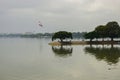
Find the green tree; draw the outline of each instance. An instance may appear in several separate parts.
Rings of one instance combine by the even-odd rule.
[[[60,39],[61,41],[62,43],[63,41],[63,40],[68,38],[72,39],[73,37],[72,38],[72,33],[70,32],[64,31],[60,31],[55,33],[54,34],[52,37],[52,41],[56,39]]]
[[[120,37],[120,27],[118,23],[114,21],[111,22],[109,22],[104,26],[105,25],[100,25],[96,27],[94,31],[88,32],[90,33],[85,34],[85,38],[87,39],[91,39],[89,40],[92,41],[92,39],[97,38],[103,38],[104,41],[104,38],[108,37],[112,39],[111,40],[112,42],[114,38],[116,38]]]
[[[120,27],[118,23],[114,21],[112,22],[108,22],[106,25],[106,30],[105,30],[107,34],[107,36],[111,38],[111,40],[112,42],[114,37],[115,38],[119,37],[120,31]]]
[[[102,25],[99,25],[99,27],[98,25],[95,29],[96,34],[97,32],[98,38],[102,38],[104,42],[104,38],[108,35],[106,35],[106,26]]]
[[[91,42],[94,38],[98,37],[97,36],[95,31],[90,31],[92,32],[86,33],[84,37],[87,39],[90,39]]]

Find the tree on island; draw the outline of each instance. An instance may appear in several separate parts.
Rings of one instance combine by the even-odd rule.
[[[102,38],[103,42],[105,40],[103,39],[107,36],[106,33],[106,26],[102,25],[100,25],[96,27],[95,30],[96,34],[100,37],[97,38]]]
[[[88,39],[90,39],[91,42],[95,37],[96,33],[95,31],[91,31],[91,32],[85,34],[85,38]]]
[[[106,25],[106,31],[105,29],[107,37],[111,38],[111,41],[113,41],[113,38],[117,38],[120,37],[119,34],[120,36],[120,27],[118,23],[114,21],[112,22],[108,22]]]
[[[88,33],[86,33],[84,37],[87,39],[91,39],[89,40],[92,41],[92,39],[97,38],[102,38],[104,41],[104,38],[111,38],[111,40],[112,42],[114,38],[119,38],[120,36],[120,27],[118,23],[114,21],[113,22],[109,22],[105,25],[101,25],[96,27],[95,30]]]
[[[52,37],[52,41],[58,39],[60,39],[61,42],[63,42],[63,40],[68,38],[72,39],[73,37],[72,38],[72,33],[70,32],[64,31],[60,31],[55,33],[54,34]]]

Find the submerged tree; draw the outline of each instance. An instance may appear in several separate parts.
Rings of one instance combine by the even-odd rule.
[[[54,34],[52,37],[52,41],[56,39],[60,39],[61,42],[63,42],[63,40],[68,38],[72,39],[73,37],[72,38],[72,33],[70,32],[64,31],[60,31],[55,33]]]

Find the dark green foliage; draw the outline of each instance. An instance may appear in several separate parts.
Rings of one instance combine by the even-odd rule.
[[[119,37],[120,31],[120,27],[118,23],[114,21],[112,22],[108,22],[106,25],[106,32],[107,34],[106,35],[111,38],[112,41],[114,37],[115,38]]]
[[[97,32],[98,38],[105,38],[107,36],[106,33],[106,26],[102,25],[97,26],[95,29],[96,34]]]
[[[85,35],[86,40],[87,39],[91,39],[89,40],[92,41],[92,39],[97,38],[103,38],[103,39],[108,37],[112,39],[110,40],[113,41],[113,38],[117,38],[120,37],[120,27],[118,23],[114,21],[113,22],[109,22],[104,26],[105,25],[100,25],[95,28],[95,30],[90,32]]]
[[[64,41],[62,40],[68,38],[72,39],[72,34],[73,33],[64,31],[60,31],[55,33],[54,34],[52,37],[52,41],[56,39],[60,39],[62,43]]]
[[[91,40],[95,38],[95,31],[91,31],[93,32],[86,33],[85,36],[86,39],[90,39],[90,41],[93,41]]]

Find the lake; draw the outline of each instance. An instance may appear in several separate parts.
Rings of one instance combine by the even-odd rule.
[[[118,45],[110,46],[112,45],[77,45],[55,46],[51,46],[47,44],[52,41],[50,39],[46,39],[26,38],[0,38],[0,80],[120,80],[120,46]]]

